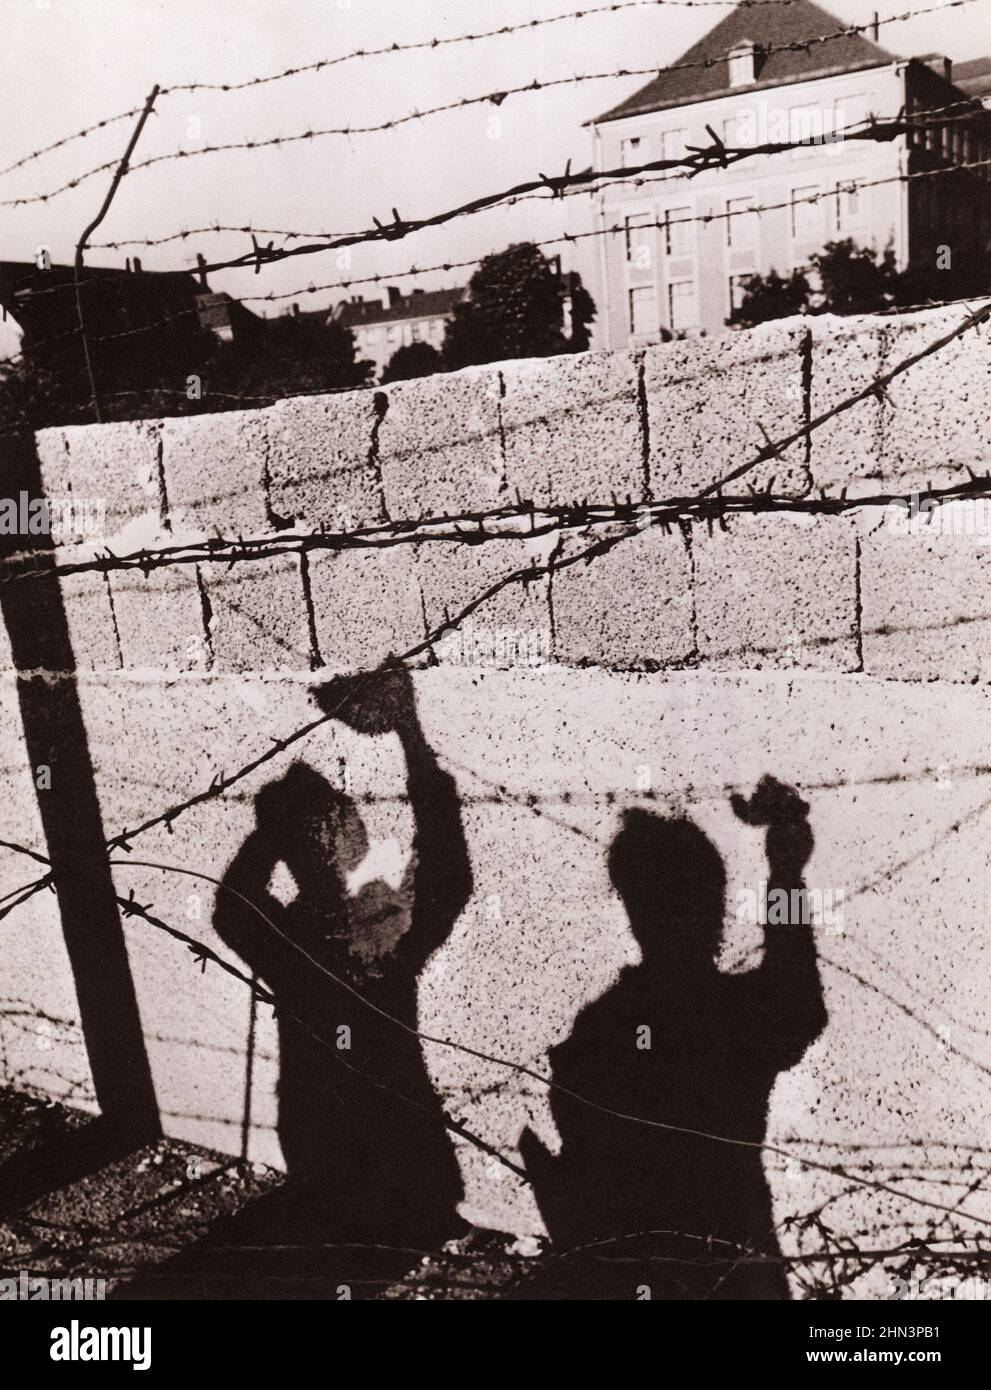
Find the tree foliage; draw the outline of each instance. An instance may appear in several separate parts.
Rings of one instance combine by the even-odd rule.
[[[565,285],[554,264],[532,243],[520,243],[484,258],[469,282],[469,299],[455,307],[454,317],[448,324],[442,351],[445,366],[449,369],[504,359],[551,355],[582,349],[588,342],[587,328],[596,310],[588,292],[573,293],[571,342],[564,334],[564,307]]]
[[[386,366],[381,379],[382,384],[427,376],[443,370],[443,360],[440,352],[429,343],[421,341],[399,347]]]

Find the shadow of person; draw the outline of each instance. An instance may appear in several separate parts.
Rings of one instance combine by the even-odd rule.
[[[771,1091],[778,1074],[796,1065],[827,1020],[801,876],[813,844],[805,803],[788,787],[764,777],[752,799],[733,798],[738,817],[767,827],[768,901],[776,888],[789,890],[790,918],[766,927],[763,962],[748,974],[722,974],[716,964],[724,913],[725,873],[720,854],[692,821],[629,810],[609,852],[609,874],[626,908],[643,960],[623,970],[613,988],[580,1012],[570,1036],[551,1051],[553,1114],[561,1141],[560,1156],[552,1156],[529,1129],[519,1145],[549,1234],[562,1259],[551,1258],[540,1278],[548,1297],[727,1299],[788,1298],[761,1156]],[[651,1120],[653,1128],[580,1104],[579,1095],[611,1111]],[[595,1243],[595,1248],[574,1256],[563,1253]]]
[[[407,796],[414,823],[412,854],[395,888],[379,876],[352,894],[349,882],[370,851],[368,833],[354,800],[305,763],[297,763],[255,796],[256,824],[228,866],[217,894],[213,923],[219,936],[274,996],[279,1039],[278,1134],[288,1173],[284,1188],[255,1202],[211,1233],[213,1249],[241,1250],[236,1270],[228,1257],[175,1260],[156,1282],[162,1296],[181,1297],[205,1279],[216,1295],[279,1296],[335,1296],[339,1283],[348,1283],[351,1297],[374,1295],[417,1263],[415,1251],[431,1251],[468,1228],[455,1209],[463,1191],[458,1163],[416,1034],[418,976],[431,955],[445,942],[472,892],[472,876],[454,779],[440,768],[419,724],[409,674],[399,671],[331,681],[313,692],[319,707],[361,734],[396,733],[405,756]],[[297,892],[286,905],[269,888],[278,864],[288,869]]]

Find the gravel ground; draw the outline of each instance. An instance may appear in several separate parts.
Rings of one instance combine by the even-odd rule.
[[[102,1166],[12,1212],[0,1209],[0,1277],[16,1276],[19,1271],[56,1278],[105,1279],[107,1298],[372,1298],[394,1300],[476,1300],[510,1296],[541,1262],[521,1253],[510,1236],[472,1229],[438,1251],[321,1245],[287,1210],[283,1174],[173,1140],[162,1140]],[[92,1121],[92,1116],[0,1087],[0,1164],[48,1146],[65,1146]]]

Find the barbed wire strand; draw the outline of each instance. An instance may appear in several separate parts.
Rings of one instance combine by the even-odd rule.
[[[219,143],[192,149],[181,149],[141,160],[131,166],[130,173],[166,162],[199,157],[216,153],[279,147],[303,141],[334,136],[346,137],[382,133],[434,116],[487,104],[499,107],[509,97],[532,92],[541,92],[589,82],[664,75],[689,69],[708,69],[727,61],[728,54],[664,66],[626,68],[540,80],[443,103],[374,124],[323,128],[255,140]],[[862,34],[880,24],[902,22],[924,15],[979,2],[975,0],[940,0],[936,4],[877,19],[868,23],[847,26],[831,33],[779,44],[769,43],[762,50],[767,55],[777,52],[807,52],[815,46]],[[96,166],[48,192],[0,201],[0,207],[16,207],[47,202],[115,165],[114,160]]]

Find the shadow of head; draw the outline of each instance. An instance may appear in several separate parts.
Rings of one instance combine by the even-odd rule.
[[[326,880],[328,873],[336,876],[343,890],[344,875],[356,868],[366,856],[369,846],[367,830],[353,800],[335,787],[321,774],[306,763],[299,762],[292,765],[283,776],[262,788],[254,801],[258,831],[277,852],[300,887]]]
[[[636,809],[624,812],[623,823],[610,848],[608,859],[609,875],[623,901],[644,961],[674,952],[681,962],[712,963],[720,946],[726,882],[724,864],[714,845],[692,821],[684,818],[667,818]]]

